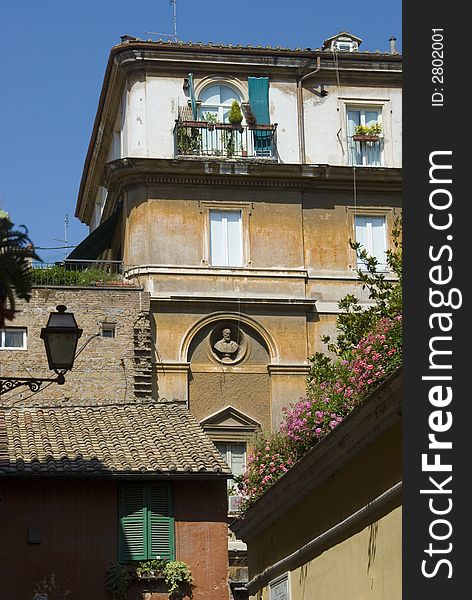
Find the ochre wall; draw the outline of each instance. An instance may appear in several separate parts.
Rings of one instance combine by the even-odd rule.
[[[105,588],[105,574],[109,565],[117,560],[118,518],[118,505],[117,482],[95,478],[73,479],[32,478],[26,479],[0,479],[0,518],[2,525],[0,540],[0,598],[26,600],[32,598],[35,585],[45,578],[55,574],[57,585],[62,591],[71,590],[70,600],[89,598],[95,600],[111,600]],[[173,486],[175,519],[176,559],[185,561],[190,567],[195,581],[194,600],[227,600],[227,565],[226,481],[177,481]],[[38,527],[41,532],[41,543],[32,545],[27,542],[28,527]],[[129,598],[141,600],[140,586],[133,586]],[[153,600],[167,600],[168,594],[153,594]]]
[[[288,556],[367,505],[402,479],[401,468],[401,425],[397,424],[383,434],[316,488],[301,495],[298,501],[275,522],[247,541],[248,547],[249,579]],[[396,497],[366,520],[345,530],[327,546],[315,553],[302,565],[294,563],[291,567],[290,583],[293,593],[291,600],[357,600],[368,598],[383,600],[396,600],[401,598],[401,497]],[[268,591],[266,587],[262,594],[253,596],[258,600],[268,600]],[[385,589],[391,589],[391,594],[383,595]],[[323,581],[317,582],[322,573]]]
[[[294,570],[290,574],[291,600],[355,600],[401,600],[402,562],[401,558],[402,538],[402,512],[400,506],[351,537],[333,546],[313,560]],[[259,600],[269,600],[269,590],[266,586],[258,595],[250,597]]]

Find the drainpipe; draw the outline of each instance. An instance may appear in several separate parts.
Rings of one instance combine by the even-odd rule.
[[[308,78],[318,73],[321,69],[321,59],[319,55],[317,58],[317,68],[314,70],[297,79],[297,90],[298,120],[299,154],[300,164],[306,164],[305,142],[304,121],[303,96],[303,91],[302,82]]]

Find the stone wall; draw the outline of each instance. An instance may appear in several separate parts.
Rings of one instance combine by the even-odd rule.
[[[68,287],[35,287],[29,303],[18,302],[16,319],[5,324],[9,327],[25,327],[27,331],[27,350],[0,350],[0,377],[53,377],[54,373],[49,370],[43,341],[40,337],[41,328],[46,326],[49,315],[60,303],[66,305],[68,310],[74,313],[79,327],[84,330],[78,344],[78,352],[73,369],[66,374],[66,383],[60,386],[55,383],[43,385],[43,389],[34,394],[26,387],[18,388],[2,396],[2,404],[22,403],[47,404],[58,402],[91,404],[104,401],[127,402],[142,398],[150,398],[152,373],[149,310],[149,294],[139,288],[127,287],[90,288]],[[114,325],[115,337],[102,337],[102,323]]]

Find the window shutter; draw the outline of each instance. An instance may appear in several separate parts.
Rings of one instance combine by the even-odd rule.
[[[210,210],[210,235],[211,257],[211,262],[212,266],[222,266],[227,265],[225,235],[223,219],[224,214],[222,211]]]
[[[170,486],[167,484],[151,484],[148,488],[148,497],[147,501],[148,511],[147,517],[149,534],[148,545],[148,558],[153,559],[157,557],[164,559],[173,560],[175,556],[174,527],[174,521]]]
[[[360,244],[361,250],[365,249],[369,254],[369,246],[367,232],[367,218],[362,216],[355,216],[355,238],[356,242]],[[358,258],[357,261],[357,267],[362,268],[365,266],[365,262],[363,260]]]
[[[248,89],[249,101],[252,113],[256,119],[257,124],[270,124],[269,99],[269,77],[248,77]]]
[[[121,487],[119,493],[119,513],[120,521],[119,544],[119,561],[124,562],[146,559],[147,532],[146,531],[146,511],[145,507],[146,501],[146,489],[144,484],[128,484]]]
[[[233,475],[238,476],[242,475],[245,471],[246,467],[246,449],[245,444],[235,443],[231,445],[231,455],[232,453],[231,462],[231,467]]]
[[[227,240],[228,266],[242,266],[242,239],[241,216],[241,211],[228,211],[225,213],[227,225]]]
[[[385,268],[387,260],[385,252],[386,250],[385,227],[385,219],[382,215],[377,217],[372,217],[371,224],[372,222],[372,256],[377,257],[379,268]]]
[[[269,97],[269,81],[268,77],[248,77],[248,92],[251,109],[258,125],[270,124]],[[270,156],[272,151],[272,140],[270,131],[261,131],[255,130],[253,134],[255,152],[257,156]]]
[[[197,120],[198,116],[197,115],[197,107],[194,86],[193,73],[188,73],[189,91],[190,98],[193,118],[195,120]]]

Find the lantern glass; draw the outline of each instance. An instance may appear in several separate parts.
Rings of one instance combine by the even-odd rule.
[[[74,361],[78,340],[82,333],[82,330],[78,328],[73,313],[66,313],[66,307],[61,305],[57,307],[58,313],[51,313],[46,327],[41,330],[41,337],[44,341],[50,370],[68,370],[72,369]]]
[[[77,335],[74,333],[70,333],[66,332],[49,332],[45,341],[47,348],[48,360],[50,369],[54,370],[59,369],[63,369],[70,370],[73,365],[77,343]]]

